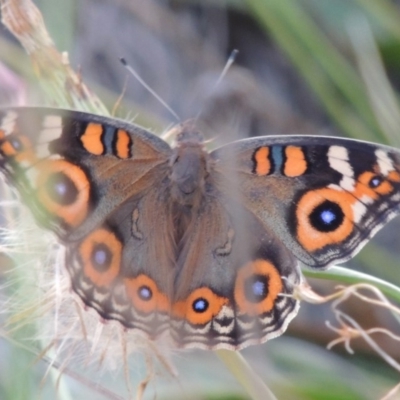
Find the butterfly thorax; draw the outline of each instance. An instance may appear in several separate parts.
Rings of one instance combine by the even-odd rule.
[[[198,131],[183,129],[177,136],[177,145],[171,157],[170,162],[171,170],[170,174],[171,188],[171,194],[172,200],[179,206],[192,208],[194,206],[198,205],[205,192],[205,183],[210,171],[210,158],[208,153],[204,148],[202,135]]]

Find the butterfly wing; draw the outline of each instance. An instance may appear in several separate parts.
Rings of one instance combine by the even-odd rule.
[[[219,192],[217,184],[212,186],[216,189],[208,193],[192,224],[187,230],[186,239],[179,254],[177,265],[179,271],[176,277],[172,315],[172,333],[179,346],[190,347],[239,349],[249,345],[264,342],[283,333],[288,324],[297,313],[299,304],[292,296],[295,287],[300,281],[300,274],[297,261],[272,231],[264,226],[239,203]]]
[[[312,267],[323,268],[333,263],[344,262],[350,258],[389,220],[400,212],[400,152],[395,149],[370,143],[353,140],[325,137],[284,136],[255,138],[233,143],[216,150],[212,155],[217,164],[217,170],[224,176],[225,192],[239,195],[246,208],[266,227],[272,230],[301,262]]]
[[[306,137],[267,137],[236,142],[213,152],[202,196],[195,209],[188,208],[180,214],[178,222],[170,196],[172,150],[164,141],[133,125],[89,114],[49,109],[13,109],[0,112],[0,167],[20,192],[40,223],[56,232],[67,248],[66,263],[74,290],[86,304],[96,309],[104,318],[119,320],[124,326],[146,332],[152,338],[167,332],[179,347],[239,348],[280,335],[297,312],[298,303],[292,296],[295,287],[301,280],[296,258],[311,266],[320,268],[349,258],[387,221],[399,212],[400,184],[399,152],[386,147],[342,139]]]
[[[153,327],[162,328],[159,321],[152,322],[160,313],[150,311],[162,310],[165,317],[168,307],[166,294],[171,292],[171,279],[160,279],[171,275],[174,247],[166,197],[168,166],[171,149],[164,141],[136,126],[112,119],[79,112],[40,108],[19,108],[0,111],[0,168],[19,191],[22,199],[30,208],[41,225],[54,231],[66,247],[66,266],[71,277],[72,287],[85,303],[94,308],[105,318],[119,319],[126,327],[142,329],[153,335],[157,334]],[[157,296],[158,284],[164,294]]]
[[[157,190],[154,189],[140,196],[136,196],[119,206],[117,210],[109,214],[102,224],[89,231],[87,235],[68,245],[66,263],[71,279],[73,289],[87,305],[97,310],[103,318],[118,320],[127,328],[137,330],[153,339],[170,330],[170,313],[174,282],[176,248],[173,238],[173,230],[168,199],[162,182],[157,182]]]
[[[95,226],[100,225],[107,215],[128,199],[149,189],[155,182],[155,177],[163,176],[163,168],[167,163],[171,150],[167,143],[136,126],[117,120],[80,112],[41,108],[20,108],[0,110],[0,167],[19,190],[23,199],[34,213],[39,223],[56,232],[62,239],[74,240],[85,234]]]

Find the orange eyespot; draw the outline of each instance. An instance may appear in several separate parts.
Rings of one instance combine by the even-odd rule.
[[[18,153],[17,152],[15,148],[9,141],[5,141],[5,142],[1,144],[0,149],[3,155],[9,157],[14,156]]]
[[[31,142],[28,137],[21,135],[9,135],[3,142],[0,146],[0,152],[6,157],[13,157],[13,161],[21,166],[21,167],[26,168],[31,166],[37,162],[37,158],[33,150]]]
[[[354,191],[354,195],[358,198],[362,198],[362,196],[367,196],[375,200],[379,197],[375,189],[383,182],[379,175],[369,171],[366,171],[360,175]]]
[[[106,229],[101,228],[88,235],[79,247],[79,251],[83,264],[83,271],[85,275],[95,286],[102,287],[107,287],[112,284],[119,274],[121,258],[122,244],[117,238],[114,233]]]
[[[354,214],[352,207],[356,200],[354,196],[348,192],[335,190],[330,188],[321,188],[323,189],[312,190],[305,193],[296,206],[297,230],[297,238],[300,244],[308,251],[314,251],[322,248],[327,245],[339,243],[343,241],[352,233],[354,226]]]
[[[47,211],[63,220],[70,226],[78,226],[86,217],[89,209],[90,191],[90,183],[86,174],[80,167],[64,160],[46,160],[40,162],[37,166],[38,172],[38,176],[36,184],[38,201]]]
[[[173,313],[177,318],[185,319],[190,323],[194,325],[202,325],[209,322],[221,311],[222,307],[228,303],[228,299],[217,295],[210,289],[205,287],[203,288],[199,288],[195,290],[184,300],[176,302],[173,306]]]
[[[4,156],[8,157],[12,157],[22,153],[27,150],[31,149],[32,144],[28,137],[21,135],[9,135],[3,142],[0,146],[0,150]]]
[[[361,198],[365,195],[375,200],[379,198],[379,196],[391,194],[390,193],[394,190],[393,185],[388,180],[395,181],[397,172],[392,171],[387,177],[368,171],[366,171],[359,176],[358,181],[354,193],[357,198]]]
[[[159,311],[168,311],[170,308],[168,298],[158,288],[155,282],[144,274],[141,274],[134,278],[125,278],[124,282],[127,294],[133,305],[138,312],[149,313]]]
[[[283,291],[283,283],[279,272],[272,262],[262,259],[258,259],[248,263],[239,270],[236,279],[234,293],[235,302],[238,308],[241,313],[256,316],[271,311],[278,296]]]

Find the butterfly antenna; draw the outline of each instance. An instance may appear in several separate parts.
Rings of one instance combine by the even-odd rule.
[[[125,58],[121,57],[120,61],[125,68],[136,78],[138,82],[150,92],[174,117],[177,121],[179,123],[181,122],[181,118],[178,115],[161,97],[152,89],[126,61]]]
[[[227,72],[234,62],[239,52],[236,48],[231,53],[219,77],[210,92],[211,96],[215,91],[225,76]],[[204,107],[202,107],[196,116],[194,120],[196,123],[197,121],[204,110]]]
[[[229,69],[235,61],[237,56],[239,52],[237,49],[234,49],[231,53],[222,72],[221,73],[215,85],[214,90],[220,83],[226,74]]]

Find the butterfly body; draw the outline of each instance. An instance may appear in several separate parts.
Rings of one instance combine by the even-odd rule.
[[[173,149],[164,141],[140,127],[117,120],[84,113],[52,109],[21,108],[0,111],[0,168],[16,188],[41,225],[55,232],[66,249],[65,265],[71,280],[72,289],[86,305],[96,310],[103,318],[117,320],[125,327],[141,332],[152,339],[167,335],[177,347],[224,348],[235,349],[265,341],[282,333],[297,312],[299,303],[292,295],[301,278],[298,260],[314,268],[325,268],[334,262],[345,261],[355,254],[380,227],[400,211],[400,152],[388,147],[343,139],[299,136],[265,137],[242,140],[208,153],[201,135],[190,122],[178,128],[177,145]]]
[[[189,207],[198,207],[200,201],[204,197],[209,186],[207,179],[209,178],[211,166],[211,160],[208,153],[204,148],[202,136],[194,131],[188,131],[184,127],[177,139],[177,146],[172,153],[169,164],[171,169],[169,175],[169,180],[167,184],[170,189],[171,200],[176,206]]]

